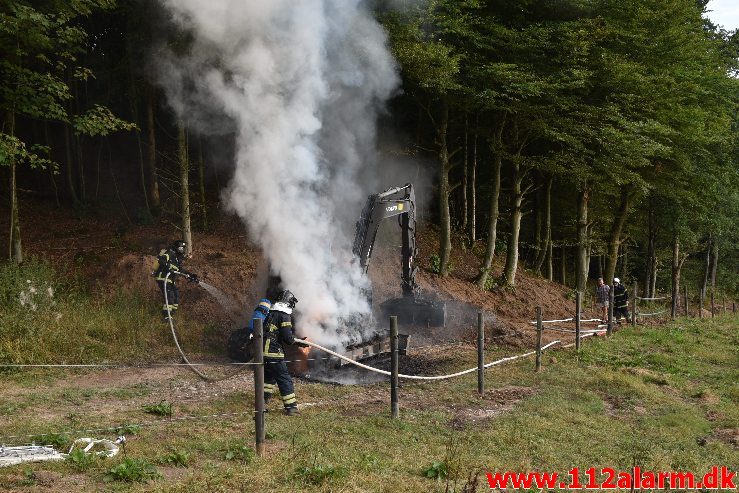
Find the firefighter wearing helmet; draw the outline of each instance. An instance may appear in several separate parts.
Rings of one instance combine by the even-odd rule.
[[[177,240],[169,247],[161,250],[157,258],[158,262],[158,266],[153,275],[162,292],[164,298],[163,313],[163,317],[164,321],[170,321],[170,315],[174,315],[179,306],[179,292],[176,285],[176,281],[177,277],[182,276],[192,282],[199,282],[198,276],[183,269],[183,265],[187,245],[185,241],[181,240]]]
[[[284,359],[284,345],[301,344],[300,340],[295,338],[293,310],[298,301],[290,290],[283,290],[278,296],[276,301],[272,306],[265,324],[264,358],[265,378],[264,392],[265,402],[269,400],[275,392],[279,391],[286,415],[291,416],[299,414],[293,382]]]

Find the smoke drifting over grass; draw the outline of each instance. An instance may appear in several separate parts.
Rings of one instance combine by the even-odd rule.
[[[188,127],[204,134],[235,134],[235,173],[223,195],[224,202],[243,219],[253,237],[262,247],[274,271],[299,298],[300,328],[318,343],[339,343],[348,336],[337,333],[339,318],[370,311],[361,290],[367,282],[357,267],[350,264],[354,222],[368,193],[376,191],[375,122],[385,100],[395,91],[398,81],[395,64],[389,52],[385,33],[361,0],[272,0],[268,1],[194,0],[162,0],[178,28],[187,34],[187,49],[165,50],[157,61],[157,75],[170,103]]]

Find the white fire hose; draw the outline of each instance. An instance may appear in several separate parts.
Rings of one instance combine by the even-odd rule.
[[[171,272],[168,272],[166,276],[163,288],[166,308],[167,308],[168,320],[172,335],[177,348],[180,353],[183,360],[193,372],[205,380],[211,380],[210,378],[201,372],[190,363],[179,343],[174,327],[170,307],[168,300],[167,290],[169,279]]]
[[[356,361],[310,341],[303,340],[299,343],[318,349],[341,359],[349,363],[364,369],[385,375],[390,376],[391,372],[372,367]],[[452,378],[477,371],[478,367],[475,367],[452,374],[433,376],[422,376],[399,374],[397,377],[414,380],[440,380]],[[487,368],[517,359],[533,355],[537,351],[532,351],[527,353],[515,356],[504,358],[484,365],[483,368]],[[542,351],[554,345],[561,343],[561,341],[557,340],[542,347]]]

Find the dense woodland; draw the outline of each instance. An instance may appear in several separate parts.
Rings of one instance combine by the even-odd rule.
[[[435,266],[442,277],[453,273],[452,249],[478,247],[481,257],[477,285],[482,289],[515,289],[517,269],[525,268],[583,291],[588,279],[602,275],[609,284],[614,276],[639,283],[641,293],[713,290],[734,297],[739,291],[739,113],[739,34],[718,29],[704,17],[705,0],[430,0],[399,7],[378,2],[373,7],[386,30],[402,76],[402,91],[390,102],[384,124],[402,130],[405,153],[434,164],[436,212],[431,218],[439,230],[440,248]],[[152,53],[160,47],[187,51],[187,34],[174,30],[155,2],[146,0],[2,0],[0,12],[0,103],[3,113],[0,149],[2,211],[8,215],[8,259],[23,262],[23,230],[34,226],[19,213],[24,200],[44,200],[49,208],[69,208],[80,214],[111,214],[133,224],[165,219],[180,225],[188,240],[192,228],[209,229],[209,216],[230,173],[228,142],[198,135],[175,117],[149,73]],[[492,267],[495,256],[505,258],[503,270]]]

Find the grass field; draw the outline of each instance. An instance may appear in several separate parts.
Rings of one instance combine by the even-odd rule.
[[[128,438],[125,453],[113,459],[93,460],[77,455],[64,462],[23,465],[0,469],[0,491],[110,491],[193,492],[269,491],[394,492],[458,492],[489,491],[483,472],[506,471],[567,471],[573,467],[611,467],[619,471],[637,464],[644,470],[685,470],[702,474],[715,464],[739,470],[739,319],[727,316],[709,320],[680,319],[662,327],[621,329],[611,337],[586,341],[580,354],[571,349],[546,353],[542,373],[534,374],[532,358],[487,370],[487,394],[477,396],[475,374],[453,380],[428,383],[407,383],[400,389],[401,415],[399,420],[390,420],[388,385],[341,386],[299,381],[296,389],[303,408],[301,417],[284,417],[273,402],[266,417],[268,437],[267,454],[261,459],[253,455],[252,390],[248,372],[209,385],[183,372],[164,370],[154,374],[103,372],[66,374],[18,372],[4,376],[0,404],[0,437],[121,425]],[[456,370],[475,365],[474,346],[451,347],[439,371]],[[65,445],[80,433],[42,437],[37,441]],[[89,434],[99,437],[115,437],[115,430]],[[493,348],[486,359],[511,352]],[[232,413],[239,414],[198,419],[186,417]],[[172,416],[162,410],[171,403]]]

